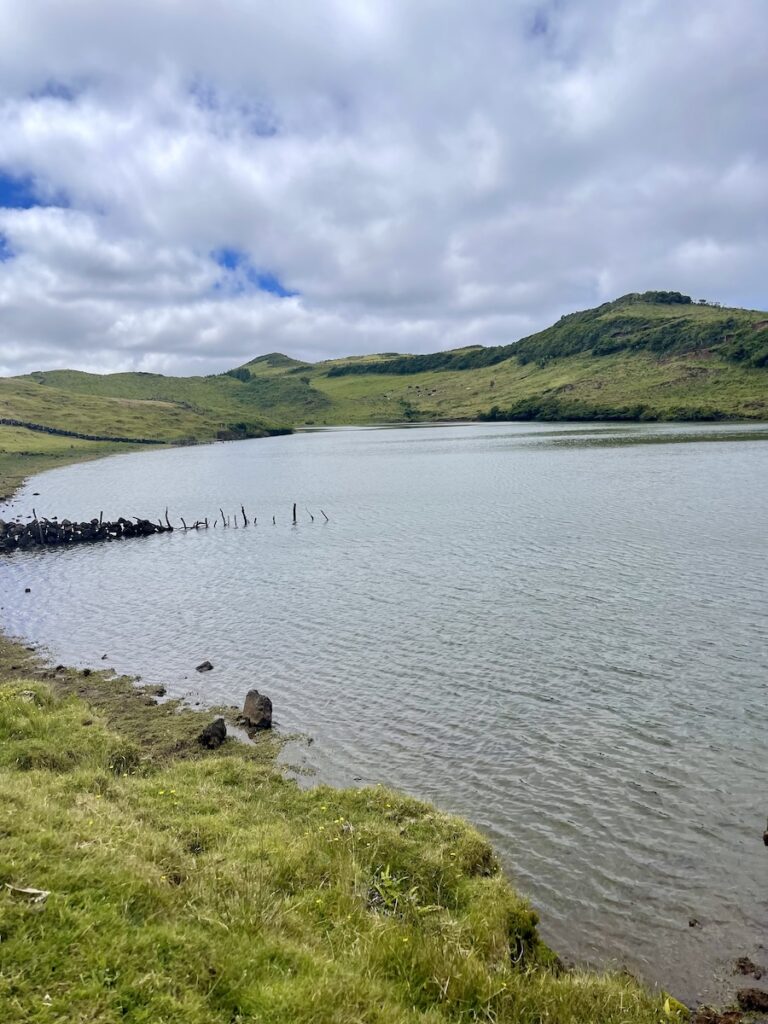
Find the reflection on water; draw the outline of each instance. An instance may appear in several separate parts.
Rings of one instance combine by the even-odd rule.
[[[109,665],[169,684],[169,691],[211,703],[237,703],[254,684],[272,696],[279,725],[316,738],[303,754],[325,780],[391,783],[469,817],[492,837],[516,883],[540,908],[545,936],[567,957],[623,963],[686,998],[718,995],[717,974],[730,983],[728,960],[743,954],[765,963],[768,910],[764,845],[768,665],[765,539],[768,520],[768,443],[615,445],[602,443],[741,432],[755,428],[496,424],[420,429],[342,430],[113,458],[44,474],[23,492],[14,511],[73,517],[170,514],[192,520],[245,506],[257,526],[169,535],[115,544],[15,555],[0,564],[4,629],[47,644],[56,659],[92,665],[106,652]],[[216,668],[203,678],[193,668],[206,657]],[[289,525],[292,502],[299,503],[300,526]]]

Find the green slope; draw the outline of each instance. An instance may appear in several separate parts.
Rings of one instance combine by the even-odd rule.
[[[418,355],[386,354],[350,357],[310,365],[273,352],[220,375],[182,378],[143,373],[98,375],[66,370],[42,372],[0,381],[0,417],[101,437],[181,443],[230,437],[261,436],[282,426],[466,419],[768,419],[768,313],[698,304],[674,291],[630,294],[591,310],[566,315],[548,329],[511,344]],[[97,454],[99,450],[78,453],[79,447],[99,443],[73,440],[65,453],[44,434],[20,440],[15,427],[0,426],[0,494],[13,472],[9,465],[19,450],[58,458]]]
[[[625,296],[597,308],[565,316],[552,327],[513,344],[486,348],[480,346],[425,355],[388,354],[335,360],[314,365],[298,364],[272,355],[249,363],[237,372],[270,381],[300,379],[328,400],[327,407],[319,409],[315,422],[332,424],[451,418],[564,418],[685,419],[768,419],[768,313],[696,304],[678,293],[656,292]],[[297,409],[295,423],[311,421],[301,410]]]

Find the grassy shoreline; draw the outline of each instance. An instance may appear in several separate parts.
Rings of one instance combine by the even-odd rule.
[[[193,710],[110,672],[54,667],[31,648],[0,636],[0,1019],[22,1022],[268,1022],[542,1021],[649,1022],[684,1019],[684,1010],[625,976],[565,970],[537,935],[535,913],[504,879],[489,843],[469,825],[426,804],[384,789],[303,791],[275,764],[279,741],[264,735],[253,747],[229,741],[217,752],[204,751],[196,739],[212,712]],[[0,492],[41,466],[22,455],[0,478]],[[97,454],[76,452],[53,460],[60,465]],[[22,889],[49,892],[44,899]]]
[[[217,752],[204,751],[195,739],[212,714],[157,700],[157,691],[109,673],[50,666],[31,649],[0,637],[0,941],[0,1019],[19,1022],[72,1021],[186,1022],[273,1021],[277,1022],[550,1021],[643,1022],[683,1019],[686,1014],[625,976],[566,971],[537,935],[535,914],[503,878],[489,843],[466,823],[381,786],[365,790],[301,789],[276,767],[277,740],[263,735],[253,747],[229,741]],[[38,903],[27,888],[50,893]]]

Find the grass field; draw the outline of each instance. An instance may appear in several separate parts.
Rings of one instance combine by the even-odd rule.
[[[365,790],[301,789],[275,767],[276,742],[266,737],[251,747],[229,741],[217,752],[203,752],[193,740],[205,717],[161,702],[126,681],[46,668],[8,640],[0,645],[0,1019],[18,1024],[113,1024],[230,1024],[249,1021],[288,1024],[406,1024],[410,1022],[656,1022],[684,1019],[684,1009],[644,990],[629,977],[565,970],[537,936],[535,914],[502,877],[488,843],[469,826],[424,804],[379,787]],[[38,901],[26,888],[50,893]]]

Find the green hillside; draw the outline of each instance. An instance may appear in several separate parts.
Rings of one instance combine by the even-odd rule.
[[[0,410],[4,387],[24,388],[30,419],[39,403],[46,418],[55,407],[60,422],[72,414],[57,397],[45,399],[47,390],[122,401],[109,420],[114,430],[146,432],[165,438],[215,436],[216,431],[239,422],[253,429],[266,422],[288,424],[340,424],[447,418],[584,418],[675,419],[768,418],[768,313],[698,304],[674,291],[629,295],[593,309],[564,316],[550,328],[512,344],[495,347],[475,347],[423,355],[389,354],[339,359],[315,364],[304,363],[273,352],[226,373],[207,377],[175,378],[154,374],[128,373],[101,376],[70,371],[35,373],[0,386]],[[103,422],[108,410],[104,405],[83,405],[76,399],[78,422]]]
[[[675,291],[632,294],[590,310],[565,315],[553,326],[513,343],[417,355],[385,354],[351,357],[310,364],[273,352],[221,374],[184,378],[144,373],[92,374],[67,370],[40,372],[0,381],[0,420],[13,420],[89,436],[64,440],[0,422],[0,493],[10,490],[20,452],[35,456],[37,469],[67,459],[89,457],[146,441],[182,443],[262,435],[301,425],[330,425],[451,419],[521,419],[768,420],[768,313],[697,303]]]
[[[299,377],[331,401],[318,419],[320,424],[452,418],[713,420],[733,418],[768,419],[768,313],[698,304],[674,291],[628,295],[594,309],[563,316],[554,326],[512,344],[495,347],[476,347],[424,355],[389,354],[344,359],[313,365],[282,365],[273,355],[246,365],[250,376]]]

